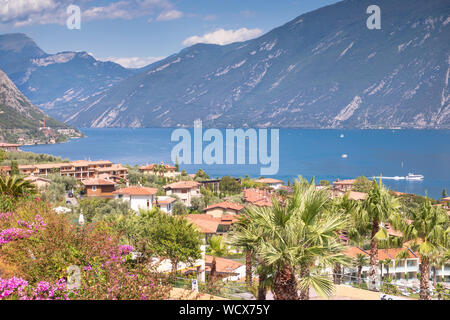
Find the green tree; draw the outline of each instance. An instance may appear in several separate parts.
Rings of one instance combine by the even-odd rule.
[[[377,273],[378,265],[378,245],[379,241],[388,240],[388,234],[386,228],[380,224],[389,221],[394,220],[400,209],[400,204],[396,198],[392,196],[384,186],[381,181],[378,183],[374,180],[372,185],[372,189],[368,191],[368,197],[364,201],[361,208],[358,213],[359,217],[356,219],[363,224],[371,227],[370,257],[369,286],[371,290],[376,290]]]
[[[446,198],[447,197],[447,193],[446,189],[443,189],[442,192],[442,198]]]
[[[4,161],[7,157],[7,155],[6,151],[5,151],[2,149],[0,149],[0,163]]]
[[[154,253],[161,257],[165,257],[171,261],[172,265],[172,272],[175,274],[177,270],[177,266],[179,262],[190,263],[194,263],[196,260],[201,258],[201,252],[200,247],[202,242],[200,233],[195,227],[182,217],[177,217],[169,216],[160,212],[153,219],[145,220],[148,232],[146,235]]]
[[[361,176],[356,179],[352,189],[354,190],[352,191],[363,192],[368,193],[371,189],[372,191],[372,182],[364,176]]]
[[[223,176],[219,184],[220,191],[223,193],[228,194],[237,194],[241,192],[242,190],[242,186],[236,179],[229,176]]]
[[[11,175],[18,175],[16,176],[20,175],[20,172],[19,167],[17,161],[11,161],[11,166],[10,164],[11,170]]]
[[[178,215],[184,215],[188,213],[186,205],[179,200],[177,200],[176,202],[175,200],[172,210],[173,215],[177,216]]]
[[[175,171],[178,172],[180,171],[179,163],[178,156],[176,157],[175,166]]]
[[[428,289],[429,287],[429,269],[431,260],[434,255],[444,254],[450,248],[448,235],[450,230],[450,224],[449,217],[445,211],[440,207],[434,207],[428,198],[425,203],[420,206],[419,210],[413,211],[410,217],[411,223],[403,222],[402,227],[405,241],[413,240],[418,243],[418,253],[420,257],[420,300],[427,300],[431,299]]]
[[[331,186],[331,185],[330,181],[326,180],[322,180],[319,182],[319,186],[327,186],[325,187]]]
[[[228,254],[228,248],[227,244],[223,241],[223,237],[214,235],[210,238],[209,242],[209,246],[207,252],[213,257],[212,262],[209,280],[212,282],[215,281],[216,277],[216,257],[220,257],[225,255]]]

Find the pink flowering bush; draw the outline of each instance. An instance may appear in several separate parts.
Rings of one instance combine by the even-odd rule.
[[[7,300],[54,300],[69,299],[65,280],[61,279],[53,285],[44,281],[38,283],[35,287],[30,285],[27,281],[21,278],[13,277],[9,279],[4,279],[0,278],[0,299]]]
[[[167,299],[171,288],[165,275],[158,274],[154,269],[149,269],[146,264],[138,264],[130,258],[134,247],[127,245],[120,245],[120,236],[106,222],[92,223],[82,227],[72,224],[66,216],[54,213],[46,203],[41,201],[29,201],[18,206],[14,213],[0,213],[0,299],[115,299],[119,300],[142,299]],[[69,290],[66,285],[68,277],[67,268],[72,265],[80,267],[80,287]],[[13,266],[13,274],[2,272],[2,265]]]

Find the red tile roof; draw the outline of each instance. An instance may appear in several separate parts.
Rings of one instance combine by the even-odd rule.
[[[269,191],[258,189],[245,189],[244,192],[244,201],[254,205],[261,206],[272,206],[272,201],[271,199],[272,195]]]
[[[239,211],[243,209],[244,207],[244,206],[239,204],[233,203],[229,201],[224,201],[226,202],[217,203],[209,206],[202,211],[207,211],[218,208],[234,210]]]
[[[177,182],[164,186],[164,189],[190,189],[195,188],[200,186],[200,184],[198,182],[194,181],[179,181],[181,182]]]
[[[213,234],[217,232],[217,229],[220,223],[220,219],[214,217],[210,215],[204,214],[192,214],[185,217],[191,223],[197,227],[202,233]]]
[[[113,181],[99,178],[93,178],[95,179],[91,179],[83,180],[81,181],[83,185],[88,186],[92,186],[109,185],[113,185],[117,184]]]
[[[235,270],[242,266],[243,266],[243,264],[236,261],[219,257],[216,257],[216,271],[219,273],[235,273]],[[206,271],[210,271],[213,259],[213,257],[209,255],[205,255],[205,262],[206,266],[205,267]]]
[[[352,185],[357,181],[354,179],[349,179],[345,180],[338,180],[332,183],[335,185]]]
[[[158,191],[159,190],[155,188],[143,187],[129,187],[121,189],[113,192],[113,194],[132,195],[136,195],[134,196],[140,195],[144,195],[142,196],[149,195],[153,195],[157,193]]]

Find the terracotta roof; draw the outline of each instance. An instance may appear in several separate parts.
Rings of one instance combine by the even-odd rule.
[[[176,199],[171,197],[160,196],[153,200],[154,205],[155,204],[168,204],[172,203],[176,201]]]
[[[128,171],[128,169],[120,164],[114,164],[108,167],[98,168],[96,170],[99,172],[103,172],[116,171],[123,170]]]
[[[395,260],[398,253],[406,248],[407,247],[402,247],[404,248],[400,248],[380,249],[378,251],[378,260],[387,260],[385,259]],[[369,250],[364,250],[358,247],[348,247],[342,252],[346,255],[352,258],[356,258],[357,254],[363,254],[369,256],[370,252]],[[408,249],[409,254],[408,258],[413,259],[418,257],[412,252],[412,251]]]
[[[181,182],[177,182],[164,186],[164,189],[191,189],[200,186],[200,185],[198,182],[194,181],[179,181]]]
[[[198,227],[199,230],[203,233],[216,233],[218,227],[220,223],[220,219],[218,218],[214,218],[213,216],[205,214],[190,214],[192,215],[187,215],[186,218],[189,222]]]
[[[244,192],[244,199],[245,201],[254,205],[261,206],[272,206],[272,201],[271,199],[272,195],[269,191],[258,189],[245,189]]]
[[[17,144],[1,143],[0,142],[0,147],[19,147],[22,145]]]
[[[24,180],[32,182],[38,181],[39,180],[44,182],[51,183],[51,180],[36,176],[28,176],[24,178]]]
[[[235,270],[242,266],[243,266],[243,264],[236,261],[219,257],[216,257],[216,271],[219,273],[235,273]],[[210,271],[213,259],[213,257],[209,255],[205,255],[205,267],[206,271]]]
[[[115,185],[116,183],[110,180],[103,179],[99,178],[95,178],[91,179],[87,179],[82,181],[82,184],[86,186],[92,186],[109,185]]]
[[[126,188],[120,189],[113,192],[113,194],[132,195],[153,195],[157,193],[158,191],[159,190],[155,188],[143,187],[128,187]]]
[[[401,237],[403,236],[403,233],[400,231],[394,229],[389,223],[385,223],[385,228],[386,228],[388,233],[390,236]]]
[[[218,208],[234,210],[239,211],[243,209],[245,207],[242,205],[238,204],[227,201],[219,203],[217,203],[209,206],[202,211],[207,211]]]
[[[261,178],[263,179],[259,179],[255,180],[255,182],[267,184],[276,184],[283,183],[283,181],[271,178]]]
[[[441,201],[450,201],[450,197],[445,197],[447,198],[442,198]]]
[[[90,161],[84,160],[78,160],[70,162],[75,165],[99,165],[112,164],[112,162],[107,160]]]

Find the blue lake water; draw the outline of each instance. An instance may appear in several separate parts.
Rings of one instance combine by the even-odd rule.
[[[403,192],[422,194],[428,193],[430,197],[439,198],[444,188],[450,193],[450,130],[323,130],[281,129],[279,139],[279,173],[271,177],[287,181],[301,175],[308,178],[315,176],[317,180],[325,179],[330,180],[352,178],[362,175],[369,177],[382,175],[387,177],[405,176],[409,173],[421,174],[425,176],[424,181],[383,180],[391,189]],[[171,150],[178,142],[170,142],[173,129],[163,128],[147,128],[143,129],[82,129],[88,138],[76,139],[64,144],[28,146],[21,148],[25,151],[50,154],[73,160],[109,160],[114,162],[133,165],[160,162],[171,163]],[[180,164],[180,168],[192,173],[199,168],[204,169],[213,178],[225,175],[260,177],[260,165],[188,165]],[[342,158],[342,154],[347,154],[348,158]],[[204,142],[204,148],[210,143]]]

